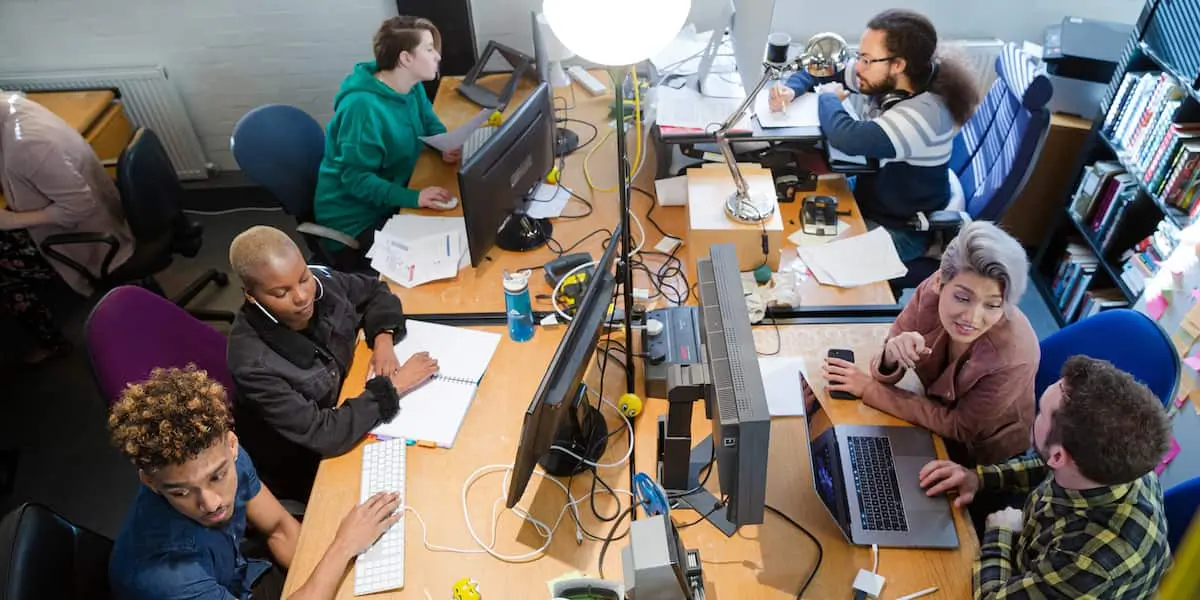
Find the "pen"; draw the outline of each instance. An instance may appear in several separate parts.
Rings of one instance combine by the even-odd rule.
[[[409,278],[410,282],[412,281],[414,277],[414,273],[415,265],[410,265],[409,270]]]
[[[914,599],[929,595],[938,591],[938,587],[930,587],[899,598],[896,600],[914,600]]]

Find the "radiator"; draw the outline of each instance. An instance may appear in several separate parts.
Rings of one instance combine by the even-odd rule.
[[[1006,43],[998,39],[960,39],[944,41],[945,50],[949,53],[961,56],[967,63],[972,72],[976,74],[978,86],[982,94],[986,94],[996,78],[995,63]]]
[[[116,93],[134,126],[152,129],[163,143],[180,178],[184,180],[206,179],[210,171],[199,139],[188,116],[179,94],[161,66],[152,66],[22,73],[0,73],[0,89],[27,91],[57,91],[99,89],[111,89]]]

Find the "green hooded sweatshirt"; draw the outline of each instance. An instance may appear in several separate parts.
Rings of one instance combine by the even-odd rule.
[[[314,201],[315,222],[355,237],[403,207],[417,208],[419,191],[406,187],[424,145],[418,137],[444,133],[447,129],[437,117],[422,85],[418,83],[406,94],[399,93],[374,77],[378,69],[374,62],[358,63],[343,82],[334,100],[335,113],[327,128],[324,155],[320,166]],[[342,248],[340,244],[330,243],[331,249]]]

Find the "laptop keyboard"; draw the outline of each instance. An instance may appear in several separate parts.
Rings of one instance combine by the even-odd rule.
[[[896,477],[891,448],[887,437],[867,436],[848,436],[847,440],[850,459],[860,510],[861,523],[864,530],[881,531],[909,531]]]

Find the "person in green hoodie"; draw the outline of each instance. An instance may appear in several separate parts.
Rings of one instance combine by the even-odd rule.
[[[314,203],[315,221],[359,240],[359,251],[330,241],[330,246],[342,270],[359,270],[370,266],[364,255],[372,244],[375,231],[401,208],[440,208],[437,204],[449,201],[453,195],[446,189],[432,186],[415,191],[407,186],[424,145],[419,138],[447,131],[435,113],[421,82],[434,80],[439,70],[441,39],[438,29],[428,19],[399,15],[385,20],[373,40],[375,61],[359,63],[344,80],[334,100],[334,115],[327,128],[324,155],[319,170]],[[450,163],[460,160],[461,148],[443,153],[443,159]]]

